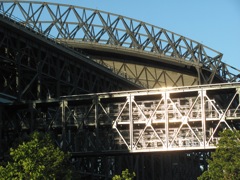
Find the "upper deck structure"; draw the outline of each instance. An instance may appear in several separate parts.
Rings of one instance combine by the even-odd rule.
[[[124,167],[136,171],[138,179],[174,179],[174,175],[178,174],[179,179],[195,179],[200,173],[200,167],[206,169],[205,157],[216,148],[219,138],[219,132],[225,129],[240,129],[240,108],[239,101],[240,83],[240,70],[222,62],[223,54],[198,42],[168,30],[137,20],[111,13],[72,5],[32,1],[0,1],[0,148],[0,157],[4,158],[4,153],[10,148],[15,139],[35,130],[54,133],[56,144],[64,150],[69,151],[74,155],[73,161],[82,179],[111,179],[114,174],[120,174]]]
[[[27,27],[46,37],[48,37],[59,43],[62,43],[82,52],[91,59],[109,68],[115,73],[128,79],[144,88],[152,88],[206,84],[226,82],[234,82],[239,81],[239,70],[222,62],[223,54],[200,43],[178,34],[156,26],[137,20],[107,12],[75,6],[52,3],[29,1],[8,1],[6,2],[1,2],[0,10],[3,15],[18,20],[22,25]]]

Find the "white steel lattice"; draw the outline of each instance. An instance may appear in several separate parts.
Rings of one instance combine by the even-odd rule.
[[[158,89],[106,93],[70,96],[64,96],[59,100],[52,99],[45,101],[35,101],[34,106],[35,112],[40,114],[35,114],[37,127],[47,126],[47,129],[60,130],[61,142],[58,144],[70,144],[74,141],[82,145],[78,147],[70,146],[72,152],[110,152],[122,151],[139,152],[164,151],[183,150],[192,150],[215,149],[219,139],[219,133],[225,129],[240,129],[240,108],[239,101],[240,83],[232,83],[230,84],[217,84],[213,85]],[[29,122],[27,114],[19,111],[19,118],[23,122],[25,128],[31,126],[26,124]],[[40,108],[44,107],[44,111]]]
[[[156,99],[149,101],[150,100],[138,101],[134,99],[139,97],[136,95],[128,95],[126,103],[122,104],[119,109],[120,110],[118,115],[114,122],[113,126],[119,134],[120,140],[127,146],[130,151],[159,151],[187,149],[203,149],[214,148],[219,138],[217,131],[221,131],[225,128],[237,128],[227,121],[239,118],[239,105],[235,108],[229,109],[239,92],[237,90],[225,110],[220,107],[213,97],[209,97],[206,90],[197,89],[199,90],[193,90],[196,92],[196,96],[176,98],[171,97],[171,95],[175,95],[180,92],[169,92],[167,91],[156,94]]]

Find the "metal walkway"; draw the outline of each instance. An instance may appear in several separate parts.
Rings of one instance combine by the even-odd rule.
[[[53,3],[29,1],[0,1],[0,33],[1,37],[0,48],[0,90],[0,159],[4,159],[6,153],[12,145],[16,138],[23,137],[35,130],[52,133],[56,143],[61,149],[73,153],[72,161],[82,179],[112,179],[113,174],[120,174],[123,169],[128,169],[136,172],[138,179],[178,179],[195,179],[207,168],[206,159],[216,147],[219,139],[219,132],[228,129],[240,129],[240,120],[239,97],[240,83],[236,83],[239,79],[239,70],[222,62],[222,54],[200,43],[165,29],[140,21],[114,14],[75,6]],[[127,91],[140,88],[145,90]],[[158,87],[174,87],[172,88],[157,88]],[[223,82],[230,82],[225,84],[217,84]]]
[[[240,114],[239,103],[240,83],[229,83],[227,84],[220,84],[201,86],[171,88],[144,90],[107,93],[102,93],[74,96],[65,96],[58,99],[51,99],[44,101],[25,102],[17,107],[19,119],[23,129],[39,129],[52,130],[59,133],[59,143],[63,149],[67,149],[76,153],[94,153],[137,152],[166,151],[215,149],[219,139],[219,132],[227,128],[232,129],[238,129],[240,126]],[[25,112],[23,107],[27,107]]]

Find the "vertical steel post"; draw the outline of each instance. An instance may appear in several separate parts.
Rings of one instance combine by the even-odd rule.
[[[34,110],[36,106],[36,104],[35,103],[31,103],[29,104],[30,116],[30,123],[29,121],[30,127],[30,132],[33,132],[35,128],[35,124],[34,126],[35,123]]]
[[[21,100],[21,95],[22,91],[21,82],[22,79],[21,79],[23,75],[22,74],[21,62],[19,54],[20,50],[19,52],[20,47],[18,46],[20,46],[19,41],[15,42],[18,44],[16,45],[17,47],[15,60],[16,66],[16,91],[18,99],[19,100]],[[8,52],[8,49],[7,50]]]
[[[236,88],[237,93],[239,97],[237,98],[239,98],[238,101],[239,105],[240,103],[240,88]]]
[[[65,100],[61,101],[60,105],[61,109],[61,113],[62,127],[62,150],[65,151],[66,151],[66,111],[65,107],[67,106],[67,101],[63,101]]]
[[[201,111],[202,127],[203,143],[204,148],[205,150],[206,142],[206,124],[205,109],[205,102],[206,90],[200,90],[199,93],[200,93],[201,105]]]
[[[98,112],[99,114],[98,110],[98,106],[99,100],[97,96],[95,97],[94,97],[93,101],[95,108],[95,128],[96,142],[97,143],[96,146],[99,147],[99,118],[98,120],[99,117]]]
[[[164,92],[166,93],[163,93],[164,99],[164,105],[165,113],[164,111],[165,119],[165,130],[166,142],[165,146],[166,144],[166,148],[168,148],[169,142],[169,126],[168,111],[168,103],[167,101],[169,97],[169,93],[168,92]]]
[[[41,99],[42,98],[41,89],[42,80],[41,76],[42,76],[41,70],[40,55],[37,57],[39,58],[39,62],[37,64],[37,73],[38,77],[37,84],[37,99]],[[39,53],[41,51],[38,51],[38,55]]]
[[[201,72],[199,71],[202,71],[198,68],[196,68],[197,74],[197,82],[200,86],[202,84],[201,79]]]
[[[128,96],[129,108],[129,131],[130,145],[130,151],[134,150],[133,149],[133,125],[132,110],[132,101],[134,97],[130,95]]]

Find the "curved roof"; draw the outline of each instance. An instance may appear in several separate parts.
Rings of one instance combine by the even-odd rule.
[[[126,54],[130,54],[134,56],[143,56],[150,57],[161,62],[187,65],[205,69],[211,72],[213,77],[214,75],[220,76],[225,81],[239,81],[239,77],[240,71],[226,64],[221,61],[223,54],[208,47],[198,42],[162,28],[137,20],[115,14],[97,10],[76,6],[53,3],[30,1],[2,1],[0,4],[0,12],[4,15],[16,19],[26,26],[33,29],[44,36],[51,37],[59,42],[63,42],[75,47],[82,47],[92,49],[98,49],[111,52],[112,51]]]

